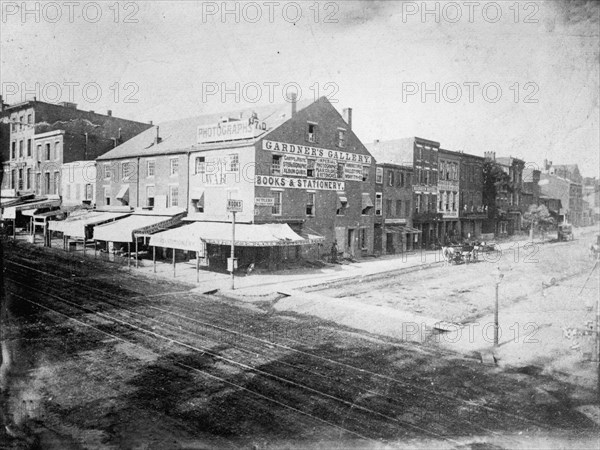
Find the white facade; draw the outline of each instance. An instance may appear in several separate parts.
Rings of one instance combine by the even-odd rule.
[[[63,206],[72,207],[84,205],[96,205],[96,165],[95,161],[76,161],[61,165],[60,188]]]

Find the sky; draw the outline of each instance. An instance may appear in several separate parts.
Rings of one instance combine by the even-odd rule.
[[[505,2],[309,1],[205,2],[84,2],[24,2],[1,1],[0,29],[0,84],[4,102],[15,103],[34,97],[49,102],[73,101],[81,108],[103,113],[110,108],[116,116],[153,123],[205,114],[286,101],[286,94],[296,90],[302,99],[327,96],[337,109],[353,107],[353,130],[363,142],[417,136],[440,142],[442,148],[483,155],[485,151],[495,151],[497,156],[517,156],[537,168],[545,158],[557,164],[577,163],[584,176],[599,176],[599,7],[596,1]]]

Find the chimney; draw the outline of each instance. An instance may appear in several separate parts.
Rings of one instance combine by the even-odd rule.
[[[121,132],[122,130],[123,129],[119,127],[118,130],[118,140],[121,141],[122,136]]]
[[[297,95],[296,93],[292,93],[291,96],[291,113],[292,117],[296,115],[297,109]]]
[[[346,122],[347,123],[350,130],[352,129],[352,108],[347,108],[343,109],[343,117]]]
[[[375,143],[376,145],[380,143],[380,140],[379,139],[375,139],[374,141],[374,145]]]
[[[151,119],[149,122],[150,125],[153,125],[153,121]]]
[[[157,144],[161,142],[161,139],[159,133],[159,126],[156,126],[156,135],[154,144],[156,145]]]
[[[91,113],[95,113],[95,111],[93,110],[88,111]]]
[[[112,116],[112,110],[107,110],[107,114],[108,116]]]

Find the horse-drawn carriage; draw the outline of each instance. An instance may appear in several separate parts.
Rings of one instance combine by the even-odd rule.
[[[493,243],[477,242],[470,242],[468,243],[464,243],[460,245],[451,245],[442,247],[442,254],[446,262],[450,264],[457,264],[466,263],[466,264],[477,261],[480,253],[498,251],[497,245]]]

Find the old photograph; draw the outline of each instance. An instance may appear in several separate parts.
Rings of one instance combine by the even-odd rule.
[[[599,449],[600,441],[600,3],[593,0],[425,1],[382,0],[174,1],[0,1],[0,450],[351,449]]]

